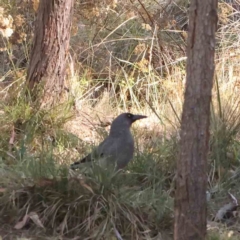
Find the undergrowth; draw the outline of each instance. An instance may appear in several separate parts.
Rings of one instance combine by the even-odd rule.
[[[7,239],[22,233],[30,237],[38,235],[39,239],[47,239],[51,236],[74,239],[172,239],[175,163],[178,156],[178,146],[185,77],[185,34],[184,27],[187,21],[187,1],[180,1],[176,4],[168,5],[143,1],[145,8],[132,1],[128,2],[116,1],[96,1],[93,6],[76,4],[71,45],[67,83],[68,93],[66,100],[49,109],[41,108],[41,102],[29,102],[25,95],[24,83],[29,47],[26,37],[32,34],[31,26],[37,1],[33,1],[33,9],[29,4],[27,10],[16,5],[15,1],[3,1],[4,11],[14,17],[14,22],[9,21],[9,27],[15,26],[14,31],[23,33],[16,41],[16,37],[0,39],[4,49],[4,61],[0,85],[0,207],[0,235]],[[220,19],[218,27],[215,81],[211,108],[210,149],[208,160],[208,190],[210,194],[208,221],[212,220],[218,209],[227,201],[227,191],[238,198],[240,194],[238,185],[240,173],[240,148],[239,131],[240,127],[239,88],[239,31],[238,10],[225,1],[220,1],[219,14]],[[134,125],[132,129],[135,138],[136,148],[134,159],[123,172],[113,173],[102,169],[97,165],[92,165],[87,174],[80,171],[69,171],[69,165],[80,157],[86,154],[106,136],[107,132],[104,121],[109,115],[111,119],[123,111],[128,111],[147,114],[148,118],[141,123]],[[209,227],[209,239],[239,239],[236,222],[234,226],[217,225],[213,231]],[[14,225],[17,229],[11,235]],[[11,228],[7,233],[3,230]]]
[[[1,171],[0,190],[1,216],[5,216],[0,220],[3,225],[14,225],[21,222],[27,215],[36,214],[44,227],[42,231],[54,236],[77,237],[87,239],[109,239],[113,238],[124,239],[157,239],[161,236],[172,231],[173,217],[173,207],[175,168],[175,162],[178,156],[178,128],[170,130],[171,123],[167,118],[163,118],[163,113],[156,109],[154,114],[149,116],[149,122],[158,114],[157,121],[153,128],[141,126],[133,127],[136,144],[136,151],[135,158],[124,171],[113,173],[102,169],[97,165],[92,165],[86,175],[79,171],[69,171],[69,164],[79,157],[76,148],[86,143],[73,133],[67,132],[64,125],[75,117],[75,110],[69,106],[71,102],[46,110],[38,107],[32,108],[25,99],[21,92],[16,100],[1,103],[3,110],[0,115],[1,127]],[[235,101],[233,106],[231,97],[225,100],[222,94],[220,86],[216,83],[212,105],[211,130],[209,164],[209,190],[212,199],[209,205],[209,220],[218,210],[218,201],[222,202],[228,191],[233,192],[237,197],[240,193],[236,186],[239,179],[240,146],[239,141],[239,99]],[[40,227],[35,222],[29,220],[21,227],[30,231]],[[81,155],[85,155],[91,148],[85,148]],[[156,131],[157,125],[162,126],[163,131]],[[215,239],[217,233],[212,233],[209,239]],[[179,122],[175,117],[176,127]],[[16,125],[20,118],[20,124]]]

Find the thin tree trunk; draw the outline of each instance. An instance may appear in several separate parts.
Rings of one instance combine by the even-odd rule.
[[[214,67],[215,39],[215,34],[217,22],[217,0],[192,0],[190,5],[189,30],[187,56],[187,73],[185,97],[183,108],[182,120],[180,138],[181,136],[180,145],[179,158],[177,162],[177,172],[175,206],[175,215],[174,240],[194,240],[205,239],[206,235],[206,219],[207,215],[206,198],[207,176],[207,160],[209,141],[210,110],[211,92],[213,83]]]
[[[66,69],[66,63],[69,45],[70,35],[71,21],[73,10],[73,6],[74,0],[40,0],[36,21],[36,25],[32,51],[31,52],[30,61],[27,73],[27,81],[28,87],[31,92],[38,83],[42,82],[44,87],[45,92],[44,97],[48,101],[50,96],[50,102],[61,95],[64,85],[64,80]]]

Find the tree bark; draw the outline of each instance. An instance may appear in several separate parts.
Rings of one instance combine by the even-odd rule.
[[[192,240],[205,239],[206,235],[206,222],[207,208],[206,199],[207,177],[207,160],[209,141],[210,107],[212,84],[213,86],[214,64],[215,42],[215,33],[217,26],[217,0],[192,0],[190,6],[189,27],[187,53],[187,71],[185,97],[184,101],[181,126],[179,152],[179,158],[177,162],[176,196],[175,199],[175,213],[174,240]]]
[[[36,21],[35,26],[35,33],[33,42],[33,46],[30,57],[30,61],[27,73],[27,85],[30,92],[34,93],[33,89],[38,83],[43,82],[44,90],[44,94],[45,100],[49,101],[49,96],[52,100],[61,95],[64,85],[64,80],[66,69],[66,63],[69,45],[70,36],[71,20],[72,17],[74,0],[40,0]]]

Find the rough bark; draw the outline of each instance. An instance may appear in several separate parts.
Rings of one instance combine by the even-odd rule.
[[[60,96],[64,86],[64,80],[66,69],[66,63],[69,45],[72,13],[74,0],[40,0],[35,26],[35,33],[33,43],[33,47],[31,52],[30,61],[27,73],[27,81],[28,87],[32,93],[34,88],[39,82],[43,81],[45,93],[44,95],[53,98]]]
[[[217,25],[217,0],[192,0],[190,7],[189,26],[187,54],[187,72],[185,98],[183,108],[181,127],[179,151],[179,158],[177,162],[176,196],[175,199],[175,215],[174,240],[192,240],[205,239],[206,235],[206,216],[207,212],[206,203],[207,171],[207,160],[209,140],[210,106],[212,85],[213,85],[214,65],[215,41],[215,33]]]

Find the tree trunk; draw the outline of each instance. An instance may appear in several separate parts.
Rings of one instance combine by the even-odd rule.
[[[215,42],[215,33],[217,25],[217,0],[192,0],[190,7],[188,42],[187,57],[187,71],[186,86],[181,125],[179,157],[177,164],[176,196],[175,199],[175,215],[174,240],[192,240],[205,239],[206,235],[206,218],[207,213],[206,198],[207,176],[207,160],[209,141],[210,107],[212,84],[213,86],[214,64]]]
[[[33,90],[38,83],[42,81],[44,88],[44,99],[51,102],[61,95],[64,85],[64,80],[66,69],[66,63],[69,45],[70,35],[71,21],[73,10],[73,6],[74,0],[40,0],[35,27],[35,33],[33,43],[33,47],[31,52],[30,61],[27,73],[27,85],[30,92],[35,95]]]

